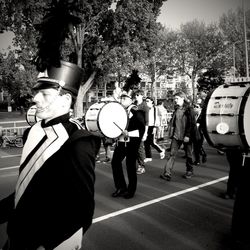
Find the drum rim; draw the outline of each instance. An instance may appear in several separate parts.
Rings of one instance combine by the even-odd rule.
[[[37,109],[36,105],[33,105],[29,107],[26,113],[26,117],[24,118],[26,118],[26,122],[31,126],[38,122],[38,120],[36,114],[34,114],[34,122],[30,122],[28,119],[28,115],[29,109],[30,111],[32,107],[33,108]]]
[[[241,139],[242,146],[238,145],[234,147],[240,148],[245,150],[249,150],[250,147],[247,142],[246,138],[242,132],[243,130],[244,132],[244,111],[246,103],[250,94],[250,84],[248,84],[243,87],[247,87],[246,91],[245,91],[244,95],[241,96],[242,98],[240,105],[238,117],[239,135],[240,141]],[[203,133],[206,140],[210,146],[220,149],[228,147],[229,148],[233,148],[234,146],[228,146],[218,145],[214,144],[210,138],[208,131],[206,119],[207,117],[207,107],[212,95],[215,91],[216,90],[221,87],[228,87],[232,85],[223,84],[212,90],[206,97],[204,101],[204,106],[203,106],[201,114],[202,128]],[[240,84],[238,86],[242,87]],[[233,85],[232,86],[236,86],[237,85]]]
[[[88,121],[86,119],[88,111],[90,111],[90,108],[94,105],[102,103],[103,102],[97,102],[95,103],[94,103],[91,105],[90,106],[86,112],[84,118],[84,123],[87,130],[89,131],[89,128],[86,121]],[[100,111],[105,104],[105,103],[103,100],[104,105],[100,108],[99,112],[101,112]],[[99,131],[94,132],[94,131],[91,133],[98,133],[100,130],[98,126]],[[97,115],[97,119],[98,121],[98,117]],[[99,115],[99,113],[97,114]]]
[[[250,97],[250,83],[248,87],[248,88],[245,93],[243,97],[242,96],[242,101],[239,112],[239,118],[238,123],[239,127],[239,131],[244,131],[244,112],[248,98],[250,98],[249,95]],[[247,141],[245,135],[245,133],[240,133],[240,137],[243,145],[244,145],[244,149],[245,149],[249,150],[250,146]]]
[[[204,101],[203,107],[201,113],[201,128],[203,132],[204,136],[206,140],[210,146],[215,147],[214,143],[212,141],[209,136],[208,132],[206,131],[208,131],[206,119],[207,115],[207,107],[210,99],[216,88],[214,89],[208,93]]]

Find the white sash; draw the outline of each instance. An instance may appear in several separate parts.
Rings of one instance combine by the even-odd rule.
[[[52,156],[56,152],[57,152],[66,141],[69,137],[67,131],[61,123],[56,125],[44,128],[41,127],[41,122],[38,122],[32,127],[30,131],[26,142],[24,146],[20,164],[23,168],[18,178],[16,186],[15,201],[15,207],[35,174],[42,166],[46,160]],[[37,146],[36,152],[32,152]],[[39,147],[39,142],[41,144]]]

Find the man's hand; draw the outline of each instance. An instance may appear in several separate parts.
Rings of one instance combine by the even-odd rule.
[[[122,132],[123,138],[124,136],[124,141],[127,141],[129,136],[128,137],[128,132],[129,131],[125,130]]]
[[[147,133],[144,133],[143,138],[142,136],[142,141],[145,141],[147,138]]]
[[[184,138],[184,142],[187,143],[189,142],[190,138],[186,136]]]

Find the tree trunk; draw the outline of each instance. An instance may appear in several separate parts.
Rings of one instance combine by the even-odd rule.
[[[93,72],[89,78],[86,82],[85,84],[81,85],[79,90],[78,93],[77,99],[75,104],[74,111],[75,117],[82,118],[83,116],[83,99],[86,93],[90,88],[91,87],[96,74],[96,72]]]
[[[195,74],[192,74],[191,80],[192,84],[192,91],[193,99],[193,103],[196,103],[197,99],[196,101],[197,97],[197,96],[195,84]]]

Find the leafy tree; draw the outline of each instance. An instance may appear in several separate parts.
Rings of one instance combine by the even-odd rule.
[[[228,46],[228,48],[227,52],[231,59],[231,66],[233,66],[233,60],[235,60],[235,64],[236,68],[234,69],[237,77],[237,75],[241,76],[245,76],[246,72],[245,59],[244,38],[243,23],[243,13],[241,8],[240,8],[236,11],[230,11],[226,14],[225,14],[221,17],[219,22],[219,26],[223,33],[224,40],[225,40]],[[250,11],[247,11],[246,14],[247,37],[250,37]],[[235,55],[233,52],[234,49]]]
[[[224,83],[223,72],[216,68],[211,68],[209,69],[201,75],[200,76],[198,80],[198,90],[199,92],[203,91],[204,92],[208,92],[215,88]]]
[[[199,21],[195,20],[187,23],[181,26],[181,30],[179,34],[179,38],[176,43],[176,59],[175,64],[180,74],[188,75],[192,81],[193,99],[195,102],[196,98],[196,90],[195,81],[198,74],[203,70],[209,67],[216,59],[219,53],[223,51],[224,45],[223,41],[222,36],[215,24],[206,25],[202,22],[197,22]]]
[[[7,58],[1,58],[0,63],[1,73],[0,88],[5,90],[9,93],[11,93],[11,95],[10,99],[12,99],[17,105],[19,104],[21,99],[23,99],[31,97],[31,88],[34,82],[35,82],[34,75],[34,66],[25,63],[25,60],[21,60],[22,62],[21,64],[19,60],[18,60],[14,52],[10,51]]]
[[[121,75],[126,74],[139,65],[142,57],[142,47],[144,50],[151,37],[148,37],[148,32],[156,21],[157,16],[164,0],[159,1],[142,0],[134,2],[121,0],[117,1],[115,13],[111,7],[113,0],[85,0],[73,1],[69,0],[33,1],[23,1],[11,0],[0,2],[2,11],[1,16],[3,22],[1,28],[12,30],[15,34],[16,38],[15,40],[22,54],[23,48],[30,48],[29,55],[31,59],[37,55],[36,44],[41,39],[40,35],[35,28],[39,23],[42,28],[41,24],[45,24],[48,19],[53,20],[52,15],[56,13],[55,8],[59,3],[64,4],[69,4],[72,15],[81,19],[80,23],[74,22],[70,20],[68,27],[62,26],[63,32],[58,34],[59,40],[58,44],[62,50],[62,59],[74,62],[84,69],[85,73],[85,84],[82,85],[79,91],[76,109],[77,116],[81,116],[82,112],[82,100],[84,95],[91,85],[94,79],[102,79],[107,80],[109,74],[118,72]],[[69,31],[69,37],[66,36],[67,31]],[[65,36],[65,42],[62,41]]]

